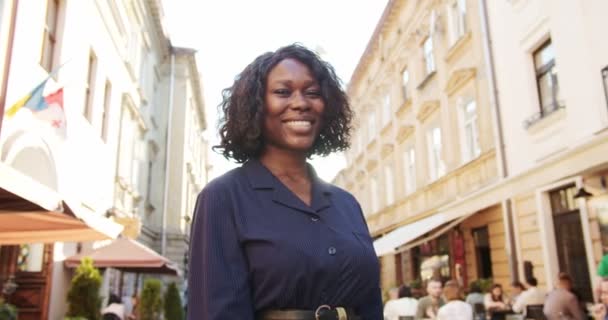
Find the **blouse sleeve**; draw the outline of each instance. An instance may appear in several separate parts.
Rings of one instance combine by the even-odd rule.
[[[188,291],[188,320],[208,320],[233,319],[254,320],[254,311],[249,284],[247,262],[239,242],[233,211],[229,200],[228,193],[218,189],[216,183],[208,186],[199,194],[196,204],[190,239],[190,249]]]

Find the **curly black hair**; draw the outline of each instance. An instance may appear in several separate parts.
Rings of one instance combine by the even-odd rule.
[[[285,59],[294,59],[308,66],[316,79],[321,89],[321,96],[325,104],[322,126],[320,132],[307,156],[317,155],[325,156],[333,152],[346,150],[349,146],[350,135],[352,128],[351,122],[353,115],[347,96],[341,86],[341,82],[332,66],[323,60],[314,52],[299,44],[293,44],[279,48],[274,52],[268,52],[259,56],[242,71],[236,78],[232,86],[222,91],[223,100],[218,107],[218,112],[222,115],[219,121],[219,131],[221,142],[212,149],[228,159],[233,159],[238,163],[244,163],[250,159],[259,157],[264,146],[264,141],[262,133],[262,126],[264,114],[264,100],[268,74],[276,65]]]

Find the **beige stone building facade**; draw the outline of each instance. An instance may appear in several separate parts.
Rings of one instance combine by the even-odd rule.
[[[495,120],[489,93],[481,27],[476,1],[390,1],[348,86],[348,91],[358,119],[351,149],[346,154],[348,167],[337,176],[336,182],[354,193],[362,204],[372,235],[377,239],[375,245],[381,259],[383,288],[430,277],[457,278],[464,283],[479,277],[492,277],[497,281],[505,283],[509,280],[507,257],[504,247],[505,231],[500,203],[473,208],[459,214],[443,209],[453,203],[466,201],[469,196],[500,180],[496,149]],[[480,241],[472,241],[473,233]]]
[[[531,1],[488,1],[488,18],[495,66],[497,97],[502,113],[502,126],[504,131],[506,163],[509,177],[502,192],[512,200],[517,267],[520,278],[525,279],[531,272],[547,290],[554,286],[558,272],[568,272],[574,279],[574,285],[586,301],[591,301],[597,265],[601,257],[608,252],[607,213],[608,203],[606,180],[608,173],[608,73],[608,43],[601,40],[608,24],[602,13],[607,12],[608,3],[601,1],[556,2],[535,0]],[[591,194],[580,193],[583,189]]]
[[[608,98],[608,44],[598,40],[607,26],[599,13],[607,10],[605,3],[598,1],[563,2],[529,1],[438,0],[434,1],[390,1],[348,86],[348,91],[358,119],[350,150],[346,154],[347,166],[334,181],[353,193],[362,204],[382,267],[382,284],[384,288],[436,276],[460,280],[463,284],[481,278],[489,278],[507,288],[511,280],[536,277],[542,288],[552,289],[558,271],[570,272],[584,300],[592,301],[591,289],[598,261],[608,248],[607,150]],[[592,194],[581,193],[583,188]]]

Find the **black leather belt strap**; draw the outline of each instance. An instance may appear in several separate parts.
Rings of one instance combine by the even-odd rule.
[[[256,318],[258,320],[361,320],[351,309],[337,308],[319,308],[316,312],[311,310],[297,310],[293,309],[279,310],[268,310],[260,313]]]

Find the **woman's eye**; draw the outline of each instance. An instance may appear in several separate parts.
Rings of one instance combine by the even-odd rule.
[[[321,95],[320,91],[313,90],[311,91],[307,91],[307,93],[306,94],[313,97],[320,97]]]
[[[273,91],[275,92],[273,93],[280,95],[289,95],[289,90],[285,89],[277,89]]]

